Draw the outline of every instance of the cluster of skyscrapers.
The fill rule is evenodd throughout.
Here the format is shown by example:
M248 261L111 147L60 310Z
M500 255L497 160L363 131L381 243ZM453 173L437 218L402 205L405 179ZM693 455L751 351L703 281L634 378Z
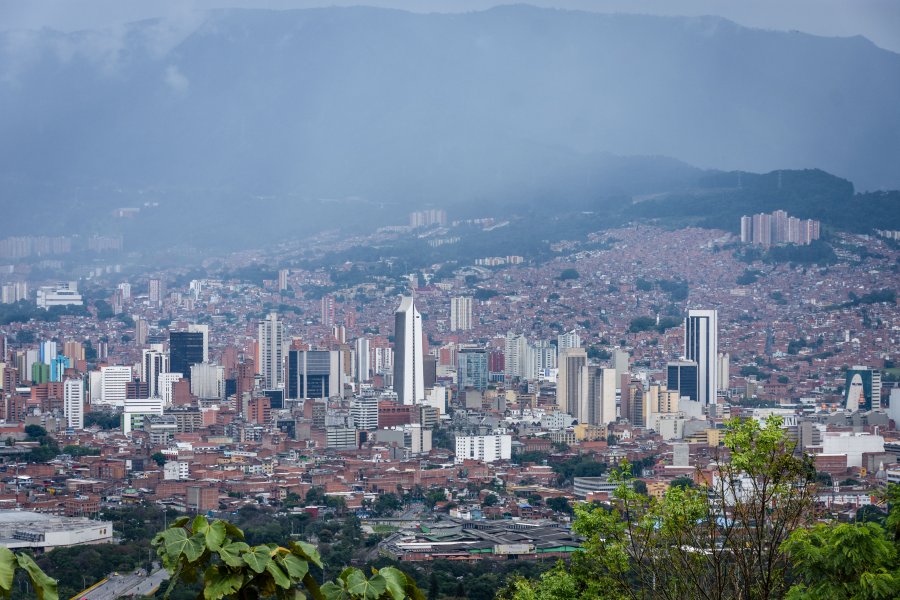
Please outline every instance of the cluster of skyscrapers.
M770 214L761 213L751 216L742 216L740 225L741 237L741 242L766 247L778 244L792 244L807 245L820 238L820 221L811 219L801 219L790 216L783 210L777 210Z

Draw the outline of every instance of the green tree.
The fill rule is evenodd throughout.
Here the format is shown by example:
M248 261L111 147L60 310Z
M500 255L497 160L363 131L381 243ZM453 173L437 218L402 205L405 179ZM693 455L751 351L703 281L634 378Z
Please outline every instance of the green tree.
M485 498L482 503L485 506L490 507L494 506L498 504L499 500L497 496L493 494L488 494Z
M876 523L860 523L822 524L812 528L795 531L785 543L784 548L792 560L792 569L797 581L790 589L785 597L789 600L850 599L871 600L890 599L900 597L900 574L897 570L897 548L886 538L883 528Z
M311 567L324 568L316 547L303 542L291 542L289 548L273 543L251 546L244 542L243 532L232 524L222 520L208 521L204 516L197 516L193 521L183 516L152 540L163 565L171 573L170 582L162 598L168 599L179 584L201 583L203 600L256 600L266 598L295 600L309 596L316 600L425 600L410 577L392 566L376 570L369 579L357 568L345 568L336 579L320 585L311 572Z
M43 438L47 437L48 433L46 429L38 425L32 425L28 425L23 429L28 437L33 440L39 440Z
M559 512L570 514L574 511L573 510L569 503L567 498L559 496L561 497L557 497L547 498L546 505L553 510Z
M758 600L784 597L788 587L786 572L790 564L783 544L790 534L810 522L815 491L810 457L794 455L794 444L785 437L779 417L769 418L762 427L756 420L729 420L724 447L731 457L717 456L711 484L694 487L671 486L660 499L641 495L632 484L631 466L624 462L609 475L616 487L610 506L577 504L573 530L584 537L583 550L574 554L569 566L558 566L537 581L516 580L503 594L516 600L649 598L727 600Z
M165 456L162 452L157 452L151 455L151 459L155 461L157 465L161 467L165 464L167 460Z

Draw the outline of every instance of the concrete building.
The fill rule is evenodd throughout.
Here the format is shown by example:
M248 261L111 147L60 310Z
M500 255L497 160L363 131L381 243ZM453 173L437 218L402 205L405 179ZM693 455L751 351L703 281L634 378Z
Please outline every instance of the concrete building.
M483 436L455 436L455 463L461 463L467 460L476 460L487 463L495 462L501 460L509 460L511 456L511 435L487 435Z
M617 382L616 369L588 366L588 389L589 407L587 423L593 425L606 425L616 421L616 388Z
M77 282L71 281L54 286L46 286L38 289L36 300L37 307L47 309L54 306L83 306L83 300L77 288Z
M354 426L358 429L365 430L377 430L379 425L378 420L379 402L374 393L355 396L351 402L351 415L353 419Z
M411 405L425 398L423 364L423 344L421 316L415 306L413 297L402 297L401 303L395 314L394 345L394 374L393 387L401 404Z
M79 430L84 429L84 383L82 379L67 379L64 383L64 414L68 428Z
M128 366L108 366L100 369L100 399L97 403L110 406L123 407L127 396L126 391L127 384L132 381L132 369ZM92 402L94 397L92 391Z
M339 351L317 350L289 350L288 355L286 397L292 399L312 398L317 399L326 399L343 395L344 353Z
M589 392L586 349L580 348L569 348L560 352L558 366L559 370L556 389L557 405L560 411L571 414L578 422L589 422Z
M190 367L191 371L190 384L191 394L205 400L223 400L225 396L225 370L223 366L208 363L204 362L195 364Z
M111 522L94 520L83 517L70 517L52 516L47 514L15 510L0 510L0 545L11 550L22 549L30 549L46 551L59 547L112 542L113 526Z
M284 371L284 324L278 317L276 312L272 312L258 324L258 348L257 365L260 373L263 377L263 385L265 389L276 389L283 388L285 384Z
M450 331L466 331L472 329L472 297L461 296L451 298L450 321Z
M698 394L697 399L704 406L716 403L718 386L718 327L716 310L690 310L684 324L685 338L684 345L685 351L684 355L686 359L697 363Z
M169 357L163 348L163 344L152 344L151 348L142 350L141 377L141 381L147 383L149 395L154 396L159 395L159 391L158 378L160 373L169 372Z
M483 391L487 388L489 379L488 354L486 350L482 348L467 348L465 349L460 349L457 354L458 368L457 383L460 390L471 388Z

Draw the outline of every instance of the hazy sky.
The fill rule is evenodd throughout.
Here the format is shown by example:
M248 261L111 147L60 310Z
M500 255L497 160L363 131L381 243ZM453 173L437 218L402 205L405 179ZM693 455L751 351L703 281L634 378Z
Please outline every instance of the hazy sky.
M0 29L32 29L46 27L69 30L103 27L144 18L164 16L174 18L181 18L191 11L222 7L244 7L281 9L339 5L368 5L424 12L457 12L483 9L500 4L524 3L542 6L595 11L694 16L701 15L718 15L747 26L769 29L794 30L825 36L844 36L863 35L882 47L900 53L900 0L529 0L525 2L508 2L501 0L150 0L0 0Z

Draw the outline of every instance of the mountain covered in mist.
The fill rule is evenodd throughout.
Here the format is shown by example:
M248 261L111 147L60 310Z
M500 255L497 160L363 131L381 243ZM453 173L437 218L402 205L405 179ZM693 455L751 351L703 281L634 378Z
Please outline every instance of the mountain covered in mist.
M718 18L676 18L595 14L513 6L466 14L418 14L371 8L336 8L284 11L235 10L203 14L178 22L144 20L119 29L68 34L48 30L0 33L0 192L7 196L77 186L161 187L235 193L364 198L374 202L443 203L598 194L646 194L694 185L703 169L768 171L783 168L820 168L853 181L860 188L900 188L900 57L861 38L823 38L804 34L749 29ZM667 157L628 159L613 155Z

